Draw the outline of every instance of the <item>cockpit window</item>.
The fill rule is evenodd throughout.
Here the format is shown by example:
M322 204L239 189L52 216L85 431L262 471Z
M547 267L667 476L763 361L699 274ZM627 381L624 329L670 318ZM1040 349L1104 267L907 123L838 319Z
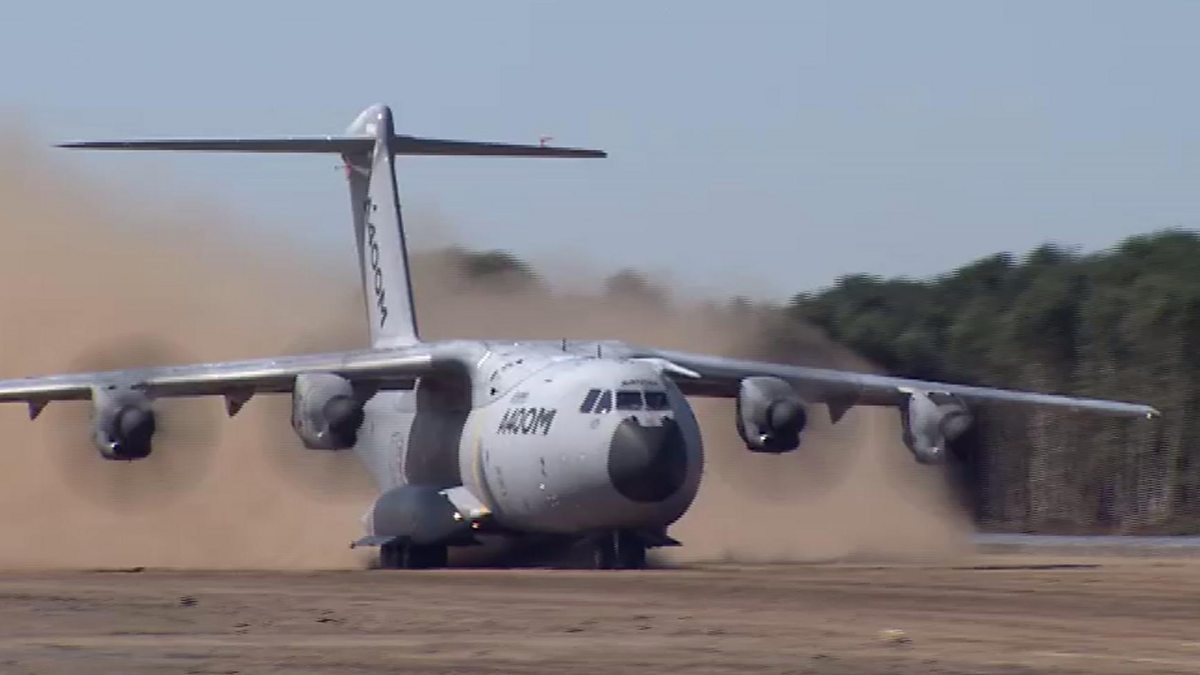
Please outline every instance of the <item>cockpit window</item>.
M669 409L669 402L666 393L661 391L645 391L644 396L647 410L658 411Z
M604 414L610 412L612 409L612 394L610 390L605 390L600 396L599 400L593 412L596 414Z
M616 406L618 410L643 410L642 392L637 390L622 390L617 392L616 397Z
M600 394L600 390L596 389L590 389L588 392L580 408L580 413L590 413Z

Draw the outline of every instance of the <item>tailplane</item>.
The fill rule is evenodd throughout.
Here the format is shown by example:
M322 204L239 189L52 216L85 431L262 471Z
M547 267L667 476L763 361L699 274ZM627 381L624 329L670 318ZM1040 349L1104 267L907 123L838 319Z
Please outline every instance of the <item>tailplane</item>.
M374 105L363 111L342 136L309 137L95 141L64 143L58 147L99 149L224 151L266 153L336 153L341 154L346 165L355 233L372 343L376 347L400 346L419 342L419 337L409 271L407 249L395 174L395 155L509 156L513 157L606 157L603 151L533 145L521 145L435 139L395 134L391 109L383 105Z

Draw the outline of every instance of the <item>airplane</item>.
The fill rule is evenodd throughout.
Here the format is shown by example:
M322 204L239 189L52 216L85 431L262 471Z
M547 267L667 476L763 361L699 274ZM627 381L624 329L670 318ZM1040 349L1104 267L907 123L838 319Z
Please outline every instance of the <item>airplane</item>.
M376 547L381 568L416 569L447 566L450 547L477 545L482 538L558 537L584 547L587 567L599 569L645 568L648 548L681 545L667 533L697 496L704 463L701 432L688 397L733 398L733 422L748 452L779 454L797 450L811 410L824 406L834 424L854 405L894 407L900 413L903 441L918 463L943 463L948 445L972 424L968 405L1002 403L1060 407L1118 416L1156 418L1159 411L1141 404L933 382L658 349L612 340L578 341L422 340L418 329L395 168L396 156L429 155L580 158L606 158L603 151L553 146L456 141L396 134L391 109L378 103L362 111L341 136L90 141L59 144L67 148L339 154L345 164L371 346L359 350L234 361L0 380L0 402L25 402L32 420L52 401L90 401L93 442L105 460L134 461L151 455L156 425L155 400L174 397L221 396L231 418L256 394L289 394L292 427L306 448L319 451L352 451L372 476L379 493L363 517L364 535L350 545Z

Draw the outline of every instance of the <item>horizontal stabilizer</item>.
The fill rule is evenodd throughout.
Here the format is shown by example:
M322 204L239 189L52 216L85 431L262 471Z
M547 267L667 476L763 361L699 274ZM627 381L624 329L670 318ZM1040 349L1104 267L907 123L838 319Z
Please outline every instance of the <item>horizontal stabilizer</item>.
M210 139L162 139L95 141L81 141L58 144L62 148L137 150L217 151L268 153L348 153L369 151L375 140L365 137L325 136L321 137L309 137Z
M58 144L63 148L134 150L216 151L263 153L328 153L351 154L371 152L376 138L365 136L322 136L309 137L202 139L159 139L96 141L80 141ZM394 134L390 140L390 150L397 155L503 156L516 157L563 157L602 158L607 156L604 151L539 145L528 145L436 139Z
M604 151L540 145L527 145L434 139L397 135L392 137L391 146L394 153L404 155L439 155L537 157L569 157L602 158L608 156Z

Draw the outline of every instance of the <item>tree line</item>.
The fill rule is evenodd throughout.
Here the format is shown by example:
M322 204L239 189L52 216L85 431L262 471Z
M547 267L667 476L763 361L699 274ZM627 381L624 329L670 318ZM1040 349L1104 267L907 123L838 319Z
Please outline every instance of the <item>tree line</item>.
M1087 255L1047 243L1021 258L1006 253L986 257L930 280L886 279L864 275L846 276L821 292L799 294L782 310L794 321L809 322L892 373L912 377L1151 403L1164 413L1160 421L1122 420L1047 410L979 409L975 431L955 447L974 510L983 525L1032 531L1183 532L1200 530L1200 452L1196 415L1200 394L1200 235L1179 229L1128 238L1108 251Z

